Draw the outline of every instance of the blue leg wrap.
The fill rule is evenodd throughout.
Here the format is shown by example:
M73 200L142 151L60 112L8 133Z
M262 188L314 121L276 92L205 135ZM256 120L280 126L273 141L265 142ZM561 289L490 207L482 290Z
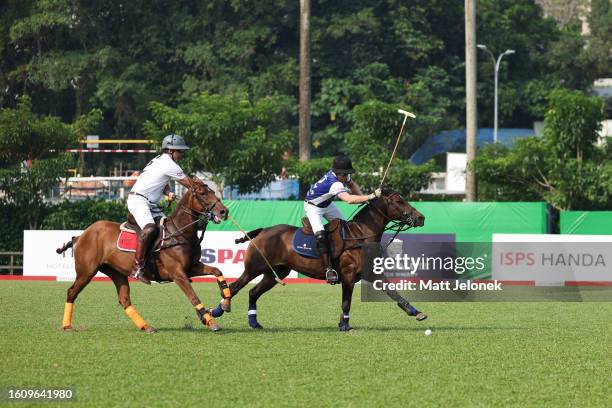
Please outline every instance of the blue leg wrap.
M408 310L410 315L413 316L417 315L419 313L417 309L416 309L411 305L407 305Z
M254 329L259 329L264 328L258 323L257 318L256 304L251 304L249 305L248 316L248 321L249 327L253 328Z
M215 309L211 310L211 313L212 317L216 318L220 317L224 314L224 310L222 308L220 303Z

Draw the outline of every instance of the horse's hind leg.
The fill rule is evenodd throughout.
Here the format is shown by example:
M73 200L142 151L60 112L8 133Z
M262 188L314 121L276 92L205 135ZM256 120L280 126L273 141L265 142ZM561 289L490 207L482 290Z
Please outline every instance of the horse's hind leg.
M257 305L256 305L258 298L277 284L275 277L270 273L265 273L261 281L256 285L249 292L248 325L254 329L262 329L262 327L257 320ZM290 268L278 266L274 268L280 279L284 279L290 272Z
M77 277L73 284L67 291L67 297L65 305L62 327L62 331L72 331L73 304L79 294L95 275L98 269L83 262L79 262L75 257L75 266Z
M349 323L350 315L350 311L355 281L354 283L354 273L345 273L343 270L342 289L342 314L338 326L341 331L348 331L353 330Z
M138 312L131 303L129 282L126 276L109 267L105 267L100 270L111 278L116 288L118 297L119 303L123 308L125 313L140 330L143 330L148 333L153 333L156 331Z
M78 276L72 286L68 289L67 293L67 297L65 305L64 312L62 327L62 331L72 331L73 329L72 325L73 307L74 302L79 294L82 290L91 280L95 274L94 275L88 276Z

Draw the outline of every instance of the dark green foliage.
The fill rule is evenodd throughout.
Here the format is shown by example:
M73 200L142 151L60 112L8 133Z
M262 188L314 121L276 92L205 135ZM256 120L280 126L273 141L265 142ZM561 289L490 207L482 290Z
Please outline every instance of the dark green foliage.
M189 145L193 147L188 153L186 168L195 171L199 170L209 172L220 182L237 187L242 192L257 190L274 179L280 173L282 164L281 159L283 152L290 149L290 135L283 128L283 119L290 114L290 105L286 99L281 97L266 97L251 103L245 96L210 95L205 93L193 97L185 104L175 109L159 103L154 103L150 106L154 116L154 122L147 123L146 130L153 137L160 138L170 132L184 135Z
M0 107L16 107L21 95L31 95L31 113L56 116L66 123L86 123L72 128L81 138L94 122L101 136L142 137L142 131L157 138L171 130L185 133L195 148L187 164L192 170L211 170L219 181L237 186L243 191L256 189L280 172L282 154L297 152L297 98L298 92L299 2L282 0L252 2L215 0L203 2L150 0L87 2L65 0L5 1L0 16ZM407 2L392 0L312 0L312 112L313 158L329 157L344 151L356 155L365 172L378 171L389 154L390 140L397 132L398 115L393 110L398 106L416 113L418 120L409 122L406 138L399 148L396 170L407 168L403 163L428 137L440 131L460 127L464 122L464 3L456 0L418 0ZM610 64L610 33L612 9L608 0L591 1L591 35L582 37L577 24L567 24L562 30L531 0L480 0L477 7L478 39L497 55L510 47L517 52L503 60L500 72L499 117L501 127L531 127L534 119L543 119L553 89L588 89L595 77L608 75ZM493 61L479 50L479 126L493 125ZM233 125L228 117L246 112L261 114ZM367 117L381 103L393 108L379 110L389 118ZM44 126L62 129L60 120L46 118ZM366 118L371 127L357 128ZM226 103L237 100L249 107ZM370 144L365 137L374 137Z
M274 95L286 95L295 109L297 103L299 2L283 0L248 2L214 0L205 2L148 0L89 2L75 2L68 0L8 1L3 7L0 22L0 106L15 106L15 97L26 93L33 97L34 111L53 114L68 122L93 108L100 108L104 119L103 133L139 136L143 121L150 118L148 107L153 100L172 107L202 92L247 95L251 101ZM354 106L372 99L410 105L422 118L415 131L418 141L435 131L463 123L464 52L463 3L455 0L377 1L366 0L338 1L312 1L313 131L322 156L334 154L348 129L348 114ZM496 53L512 47L518 52L504 62L501 70L500 117L503 126L528 126L541 109L531 106L539 100L523 97L534 92L528 87L532 80L554 85L584 88L609 67L610 7L606 0L594 1L589 19L593 33L586 41L576 35L578 27L568 26L563 33L551 19L544 18L540 7L528 0L481 0L478 5L478 39ZM481 124L491 124L492 68L488 55L479 55ZM288 119L283 126L291 131L296 122ZM579 65L574 71L569 64Z
M481 149L474 164L479 181L479 197L484 200L507 200L512 201L535 200L546 200L557 209L566 210L582 209L586 210L609 209L612 205L612 150L608 143L596 145L598 134L605 112L603 100L586 96L578 92L563 91L559 90L551 93L549 109L546 114L544 138L531 137L517 141L513 149L509 149L494 145Z
M351 131L346 134L342 152L348 154L356 171L352 178L363 188L364 192L370 192L379 187L384 171L389 161L402 124L402 117L397 113L398 105L372 100L355 107L349 114L351 121ZM413 137L412 130L414 126L410 119L406 124L404 132L400 141L400 148L389 170L385 183L390 185L401 194L406 195L419 191L429 183L434 166L432 162L419 166L413 165L401 157L407 143ZM310 185L319 179L324 173L330 169L333 156L319 159L313 159L306 163L292 162L290 168L306 185Z
M60 177L64 176L72 160L63 152L74 145L80 132L95 121L95 113L89 118L81 117L74 128L62 122L57 117L39 116L32 112L29 98L24 97L16 109L0 109L0 190L3 194L0 203L22 209L17 215L21 223L32 229L37 229L48 205L44 199L45 191L59 182Z
M118 222L122 222L126 221L128 212L125 202L121 201L113 201L93 200L87 199L79 201L65 201L49 209L49 214L42 222L41 229L46 229L50 230L57 229L85 229L90 225L99 220L106 220Z

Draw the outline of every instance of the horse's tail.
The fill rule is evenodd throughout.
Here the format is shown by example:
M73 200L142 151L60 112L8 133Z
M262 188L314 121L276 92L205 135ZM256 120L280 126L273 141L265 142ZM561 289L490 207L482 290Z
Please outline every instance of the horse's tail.
M77 235L76 237L72 237L70 241L66 242L62 247L56 249L57 254L61 254L70 248L72 248L78 239L79 238Z
M256 237L264 228L259 228L249 232L243 237L235 240L235 243L238 244L246 242Z

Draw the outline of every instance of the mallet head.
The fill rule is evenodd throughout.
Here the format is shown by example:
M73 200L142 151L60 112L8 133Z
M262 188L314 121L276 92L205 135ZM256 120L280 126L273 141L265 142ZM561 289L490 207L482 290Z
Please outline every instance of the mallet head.
M408 116L412 118L416 118L416 117L413 113L400 109L398 109L398 113L402 114L408 117Z

